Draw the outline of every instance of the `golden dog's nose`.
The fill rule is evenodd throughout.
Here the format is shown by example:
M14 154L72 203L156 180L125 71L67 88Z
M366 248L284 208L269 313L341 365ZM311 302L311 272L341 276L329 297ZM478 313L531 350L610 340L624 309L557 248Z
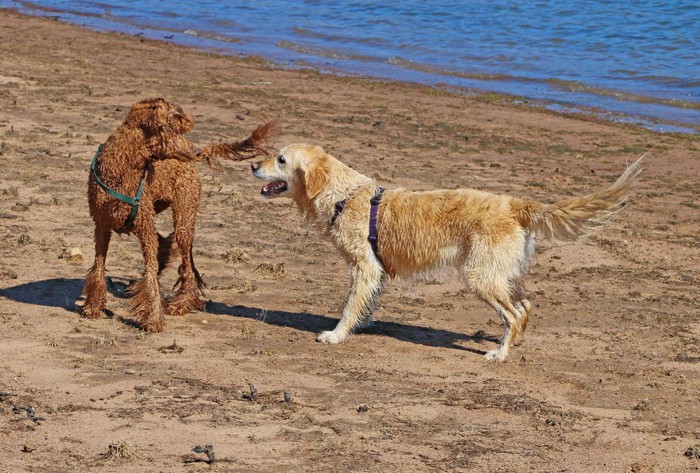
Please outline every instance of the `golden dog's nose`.
M261 163L259 162L251 162L251 168L253 172L260 168Z

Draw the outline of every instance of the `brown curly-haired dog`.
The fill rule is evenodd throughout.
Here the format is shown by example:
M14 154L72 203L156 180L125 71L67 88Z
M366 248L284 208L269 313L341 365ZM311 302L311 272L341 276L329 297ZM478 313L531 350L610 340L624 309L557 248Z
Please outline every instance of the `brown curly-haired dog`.
M195 162L206 159L212 165L216 155L237 160L244 159L263 152L262 144L269 135L273 126L272 122L260 126L243 142L215 144L199 151L183 136L193 128L193 119L181 107L160 98L142 100L132 106L123 124L99 148L92 166L88 183L88 198L90 213L95 223L95 262L86 277L83 292L86 300L81 311L86 318L99 318L106 304L105 263L112 230L118 233L133 233L139 238L145 261L145 272L143 278L129 287L132 315L146 331L158 332L163 328L164 312L174 315L183 315L192 310L203 308L203 281L194 265L192 252L196 215L200 200L201 183ZM177 245L182 259L178 272L178 294L166 305L159 287L158 276L167 265ZM174 233L167 237L159 236L155 224L156 214L170 207L173 212ZM141 188L142 192L137 208L125 201L139 194Z

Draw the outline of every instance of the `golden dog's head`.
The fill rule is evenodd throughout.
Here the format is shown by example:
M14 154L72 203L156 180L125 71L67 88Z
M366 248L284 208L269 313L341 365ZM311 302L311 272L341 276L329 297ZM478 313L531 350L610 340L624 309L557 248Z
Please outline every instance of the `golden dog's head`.
M186 133L192 130L194 126L192 117L178 105L167 101L161 98L154 98L141 100L132 106L125 120L126 126L139 127L148 135L163 134L163 133L182 134Z
M267 197L284 196L292 197L299 202L299 198L313 199L325 188L329 181L329 174L330 158L321 147L304 144L294 144L283 148L277 156L268 158L262 161L251 163L252 172L255 177L268 181L261 189L261 194Z

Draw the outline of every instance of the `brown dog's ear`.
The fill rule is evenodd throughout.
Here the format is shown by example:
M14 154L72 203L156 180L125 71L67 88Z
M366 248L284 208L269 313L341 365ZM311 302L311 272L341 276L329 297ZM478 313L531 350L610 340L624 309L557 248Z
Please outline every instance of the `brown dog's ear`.
M304 173L304 182L307 195L309 199L313 199L328 185L330 178L327 163L328 161L324 156L310 164Z
M180 106L170 102L169 113L167 119L167 125L173 132L177 133L184 134L192 130L194 126L193 118Z
M164 99L158 98L153 99L145 99L135 104L131 109L125 120L125 124L143 129L146 134L151 135L158 133L162 127L166 124L168 117L168 110L167 103Z

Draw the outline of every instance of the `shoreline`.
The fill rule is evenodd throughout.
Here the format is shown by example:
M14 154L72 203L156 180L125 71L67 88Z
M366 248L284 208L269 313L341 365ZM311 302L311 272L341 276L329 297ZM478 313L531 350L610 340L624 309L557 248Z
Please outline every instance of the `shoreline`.
M310 67L322 73L340 76L363 77L429 86L459 94L500 94L515 102L530 104L557 112L578 113L599 117L612 122L625 123L664 133L700 133L700 104L695 107L675 106L671 99L657 99L611 90L598 89L556 79L543 80L523 79L499 80L495 81L478 75L451 73L447 70L441 72L406 61L395 63L355 60L350 57L337 57L333 54L310 54L301 47L274 45L277 52L261 51L261 46L253 46L235 38L224 38L193 30L182 31L152 28L146 25L134 25L114 19L107 19L82 13L65 11L33 5L24 7L27 11L10 8L20 14L55 19L67 24L99 32L111 32L168 42L202 51L237 57L245 56L256 57L290 69Z

